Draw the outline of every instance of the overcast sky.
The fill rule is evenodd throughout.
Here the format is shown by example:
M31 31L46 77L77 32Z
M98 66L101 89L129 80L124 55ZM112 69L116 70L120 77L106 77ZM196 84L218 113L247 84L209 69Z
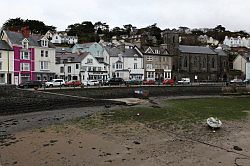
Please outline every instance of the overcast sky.
M34 19L42 21L46 24L56 26L58 30L65 30L68 25L85 21L92 21L93 24L98 21L105 22L112 28L116 26L122 27L124 25L129 23L139 28L145 27L156 23L161 29L170 28L177 28L180 26L186 26L192 28L202 28L204 27L213 28L217 25L221 24L230 30L245 30L250 32L249 9L250 5L250 1L246 0L1 0L0 21L0 27L7 19L19 17L26 19Z

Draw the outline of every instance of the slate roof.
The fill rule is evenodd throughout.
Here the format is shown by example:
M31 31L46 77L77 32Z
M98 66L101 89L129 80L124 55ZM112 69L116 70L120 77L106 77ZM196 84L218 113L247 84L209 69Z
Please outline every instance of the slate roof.
M0 40L0 50L6 50L10 51L13 50L7 42L3 40Z
M140 56L141 58L141 56L137 50L135 49L125 49L125 52L123 52L123 56L128 57L134 57L135 54L137 54L139 58Z
M87 48L94 44L96 42L91 42L91 43L77 44L74 45L78 48Z
M180 52L185 53L201 54L211 54L215 55L217 53L211 49L212 48L199 46L194 46L180 45L179 48Z
M139 56L137 57L141 57L141 54L135 49L131 49L125 48L125 51L123 51L120 49L116 47L112 47L106 46L104 47L111 57L116 57L120 54L124 57L134 57L135 53L136 54Z
M86 52L80 54L72 53L59 53L57 52L56 54L56 58L60 58L60 63L64 63L61 61L66 60L70 59L68 58L74 58L69 62L66 63L79 63L90 53Z
M116 47L112 47L106 46L104 47L110 56L111 57L117 57L119 53L120 54L123 52L121 50Z
M25 38L21 32L7 31L6 29L5 32L7 35L11 43L14 44L18 45L22 45L22 42L24 38ZM40 35L31 35L26 39L29 41L29 45L32 46L37 47L41 47L40 41L42 38L42 36ZM55 47L50 41L48 47L51 48L55 48Z
M70 53L72 52L72 49L69 47L56 47L56 52L61 53L67 52Z
M229 56L220 48L216 48L214 51L220 56Z

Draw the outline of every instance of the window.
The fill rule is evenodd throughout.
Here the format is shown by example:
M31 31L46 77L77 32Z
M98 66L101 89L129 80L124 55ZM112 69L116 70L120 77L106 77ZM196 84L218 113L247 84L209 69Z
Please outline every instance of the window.
M148 72L147 75L148 78L154 78L154 72Z
M134 63L134 69L137 69L137 63Z
M198 61L197 57L194 57L193 66L196 67L197 67Z
M98 71L101 71L103 69L100 67L98 67Z
M206 60L207 59L203 58L202 67L205 68L206 64Z
M25 40L22 42L23 48L28 49L28 42L29 41Z
M0 70L2 70L2 62L0 62Z
M44 57L44 50L41 50L41 57Z
M134 56L134 60L137 61L138 55L136 53Z
M60 67L60 73L64 73L64 67Z
M89 58L87 59L87 63L93 64L91 63L93 63L93 59Z
M148 56L147 59L147 61L152 61L153 59L153 57L152 56Z
M41 70L48 70L49 68L49 62L47 61L41 61Z
M2 52L0 50L0 60L2 57Z
M21 52L21 59L26 60L30 60L29 52L27 51L23 51L25 52Z
M28 63L21 63L21 69L19 70L24 71L30 71L30 64Z
M185 55L184 60L184 67L187 67L188 63L187 61L187 57Z
M93 71L96 71L96 67L93 67Z
M212 68L215 68L215 60L216 59L212 58Z
M122 69L122 63L116 63L116 69Z
M68 66L68 73L71 73L71 66Z
M146 68L148 69L152 69L153 67L153 65L151 64L146 64Z
M48 57L48 51L45 51L45 57Z
M113 69L115 69L115 63L113 63L112 66Z
M21 74L21 82L30 81L30 74Z
M79 69L79 64L76 64L76 69Z
M48 47L48 41L44 39L42 40L41 41L41 46L44 47Z

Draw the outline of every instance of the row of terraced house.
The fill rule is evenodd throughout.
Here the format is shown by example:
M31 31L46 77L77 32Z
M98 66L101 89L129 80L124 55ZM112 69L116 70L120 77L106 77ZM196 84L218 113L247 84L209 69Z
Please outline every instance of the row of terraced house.
M4 30L1 31L0 39L0 84L17 84L29 80L50 80L54 78L63 78L65 81L76 80L84 81L89 80L106 80L112 77L120 77L126 80L133 79L148 80L173 79L178 79L182 77L189 77L193 80L198 77L201 80L212 80L217 81L228 78L228 56L221 48L213 49L209 47L193 46L187 46L179 45L179 38L178 33L170 31L163 32L164 45L156 46L143 46L139 47L130 43L124 43L98 42L79 44L75 44L72 48L66 47L55 47L46 36L36 35L31 35L28 28L24 28L19 32Z

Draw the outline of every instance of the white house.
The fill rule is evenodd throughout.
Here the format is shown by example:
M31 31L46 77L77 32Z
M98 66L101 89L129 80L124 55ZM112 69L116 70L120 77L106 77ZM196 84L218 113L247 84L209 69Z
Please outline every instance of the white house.
M68 44L74 44L78 43L78 37L76 36L68 36L66 32L57 32L53 33L49 31L45 34L45 37L50 38L52 43L57 44L67 43Z
M49 41L46 37L42 37L42 38L38 40L40 47L36 47L35 50L35 72L37 80L50 80L54 78L56 68L55 61L55 55L56 49Z
M95 57L91 54L87 52L85 52L80 54L72 53L57 53L56 56L56 78L61 78L67 80L65 81L76 80L84 81L91 80L107 80L107 71L105 67L104 63L99 63Z
M106 46L105 49L106 50L104 54L104 62L108 64L109 64L108 73L109 73L109 77L120 77L124 79L124 80L135 79L140 79L140 80L144 79L143 59L143 56L139 50L134 47L129 47L121 46L120 48L116 47Z
M223 42L223 44L228 46L231 47L245 47L250 48L250 38L246 38L244 37L242 38L239 36L236 38L225 36L225 38Z
M245 76L246 72L246 63L249 62L250 58L249 60L249 56L245 55L241 56L243 55L239 55L234 59L233 64L233 69L242 71Z
M54 33L56 34L53 34L51 41L52 43L57 44L61 44L62 43L62 39L60 35L58 33Z
M0 84L14 84L14 52L13 50L6 41L0 40Z

